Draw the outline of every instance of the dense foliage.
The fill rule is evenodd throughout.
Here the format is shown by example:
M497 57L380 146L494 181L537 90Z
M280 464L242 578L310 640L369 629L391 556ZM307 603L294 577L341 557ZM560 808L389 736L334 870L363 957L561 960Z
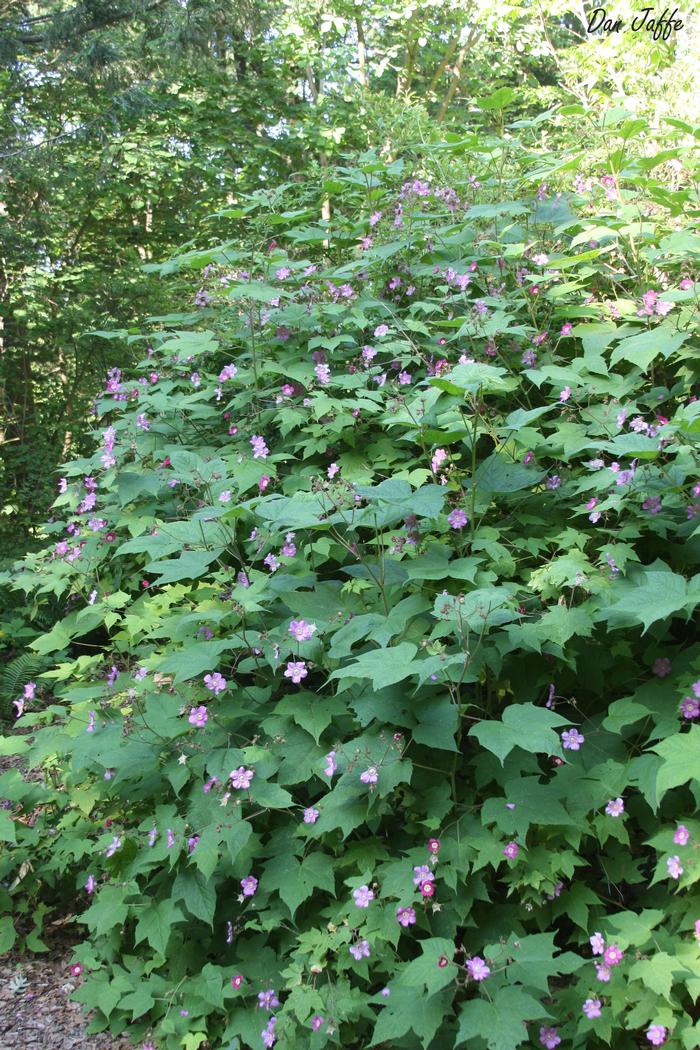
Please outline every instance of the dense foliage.
M586 20L596 3L547 0L269 0L16 0L0 5L0 490L0 557L19 555L42 540L38 527L51 503L51 472L65 459L91 450L83 418L108 363L128 366L133 358L125 346L107 362L104 345L88 331L123 327L166 308L158 282L139 272L139 261L166 258L187 244L206 216L261 185L275 186L290 176L308 183L349 151L376 148L397 157L439 139L444 126L459 126L479 95L506 84L517 89L517 112L531 116L572 93L586 105L596 103L601 89L630 95L627 105L644 115L679 115L700 121L695 80L700 51L699 15L687 12L684 31L654 42L650 34L586 34ZM623 0L607 7L613 18L630 5ZM218 235L237 238L237 223L224 230L219 222Z
M513 93L506 88L482 100L473 129L424 146L420 164L363 155L325 173L333 217L319 222L315 182L255 192L209 222L206 245L151 266L172 311L138 328L92 333L120 352L127 345L142 359L133 373L113 368L95 406L95 452L65 465L46 549L28 556L14 580L36 609L60 600L63 617L30 648L55 666L23 685L17 725L31 734L5 738L2 747L47 771L43 783L3 773L2 936L40 951L43 920L70 908L87 935L75 954L79 1001L94 1010L93 1030L124 1030L147 1048L489 1047L698 1046L699 942L700 651L689 619L700 599L698 548L700 409L692 391L697 369L697 128L670 119L650 139L648 123L616 108L600 114L577 105L533 119L507 120ZM587 149L544 150L538 129L564 121ZM214 244L211 233L234 222L237 236Z

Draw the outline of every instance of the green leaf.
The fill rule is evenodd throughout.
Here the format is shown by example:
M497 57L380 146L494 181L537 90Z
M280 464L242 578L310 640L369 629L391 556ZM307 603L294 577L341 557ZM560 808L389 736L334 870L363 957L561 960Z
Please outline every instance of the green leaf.
M482 746L496 755L502 763L515 746L534 753L542 753L550 755L562 755L559 735L554 730L558 727L570 724L568 720L543 707L538 707L531 703L507 706L502 716L502 721L482 721L470 729L469 734L477 737Z
M183 901L190 914L213 927L213 919L216 906L216 892L213 884L199 871L185 871L179 873L175 880L172 890L172 902Z
M0 954L7 952L12 948L16 940L16 932L12 920L10 916L5 915L0 918Z
M690 333L675 331L673 327L665 323L640 334L622 340L613 352L610 360L612 366L622 359L635 365L642 371L646 371L653 360L660 353L666 358L679 349L689 337Z
M491 1001L481 998L471 999L461 1005L459 1027L455 1047L473 1039L479 1037L486 1041L489 1050L514 1050L528 1039L527 1022L535 1019L546 1018L552 1016L534 998L518 987L505 987L496 992Z
M650 748L663 759L656 778L656 787L659 801L669 789L691 781L700 779L700 725L690 725L689 731L673 735Z
M145 940L155 952L164 957L174 923L184 921L184 917L181 911L169 898L157 904L147 904L144 910L140 912L140 917L135 930L135 945Z
M689 599L687 582L683 577L673 572L664 562L658 560L648 567L630 566L624 579L616 578L608 593L612 600L606 605L601 607L594 616L595 621L607 621L612 629L643 624L645 633L653 623L687 611L688 605L692 607L698 602Z
M347 678L370 679L375 690L379 690L407 678L417 670L414 659L418 650L415 644L404 642L396 646L364 653L352 664L336 670L329 676L329 680Z
M144 571L149 574L157 574L156 584L161 585L187 579L196 579L205 574L207 570L219 557L223 552L224 548L220 547L212 550L198 551L188 551L181 554L179 558L152 562L146 565Z
M457 967L452 960L454 952L454 942L443 938L429 938L420 942L421 955L412 961L402 970L398 979L398 985L427 990L429 995L439 991L454 981L458 973ZM438 960L444 955L449 961L447 966L442 967L438 966Z
M123 887L108 885L101 889L92 905L81 915L81 922L85 923L95 936L101 936L107 933L116 926L123 924L126 919L129 909L125 901L126 892Z
M16 833L15 822L5 810L0 810L0 841L16 843Z
M333 864L330 857L320 852L310 853L302 862L290 854L281 854L266 864L260 887L263 892L277 891L289 909L293 919L299 906L312 895L315 886L324 889L330 893L334 892Z
M474 476L474 484L481 490L497 493L509 493L532 487L542 480L547 472L533 469L519 462L514 462L508 459L504 455L494 453L480 464Z

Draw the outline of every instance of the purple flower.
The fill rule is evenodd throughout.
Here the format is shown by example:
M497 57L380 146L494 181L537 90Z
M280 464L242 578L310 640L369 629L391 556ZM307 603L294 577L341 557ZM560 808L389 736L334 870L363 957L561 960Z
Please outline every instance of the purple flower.
M265 1009L273 1009L279 1007L280 1003L275 991L272 988L258 993L258 1007Z
M501 853L509 859L516 859L519 853L519 847L515 841L508 843Z
M680 710L683 717L688 720L692 720L700 715L700 702L696 699L691 697L687 697L680 703Z
M303 821L305 824L314 825L320 816L319 810L313 807L304 808L303 815Z
M207 707L201 704L200 706L192 708L188 719L188 723L198 728L203 728L206 724L208 717Z
M303 620L293 621L289 624L289 634L299 642L311 640L312 636L316 632L317 628L315 624L308 624Z
M426 865L421 865L417 866L414 866L413 871L414 872L413 881L414 886L419 886L426 881L433 881L435 877L433 871Z
M679 845L684 846L688 843L690 835L689 831L683 824L679 824L674 834L674 838L673 839L674 843Z
M87 879L85 886L86 891L89 895L93 893L96 887L96 880L92 874L90 874Z
M378 781L378 773L375 766L370 767L360 775L361 782L368 785L375 785Z
M329 777L333 776L337 770L337 764L335 760L335 751L331 751L325 758L326 766L324 770L325 775Z
M122 845L122 841L119 837L115 836L107 848L105 852L106 857L112 857Z
M541 1026L539 1033L539 1039L541 1044L549 1050L554 1050L561 1042L561 1040L557 1033L557 1029L554 1027L549 1027Z
M460 529L468 523L468 517L462 509L456 508L448 516L447 520L452 529Z
M594 955L603 955L605 948L605 940L600 932L595 932L593 936L591 937L589 942L591 946Z
M547 490L553 491L557 489L561 486L561 477L555 474L551 476L546 479L546 486Z
M327 476L331 481L340 470L339 464L335 463L331 463L327 469Z
M215 673L205 675L203 680L206 688L210 691L217 695L225 690L227 686L227 682L219 672L213 672Z
M324 363L318 363L315 367L315 371L319 384L323 386L328 385L331 380L331 374L330 367Z
M487 978L490 974L490 969L486 963L481 957L476 956L466 962L466 968L471 978L475 981L481 981Z
M156 826L149 830L149 834L148 843L151 848L154 846L158 834Z
M263 559L264 564L268 567L271 573L274 573L279 567L280 563L277 557L274 554L270 553Z
M370 901L374 899L374 893L366 884L352 891L355 904L358 908L368 908Z
M401 926L405 928L416 923L416 915L415 910L411 907L398 907L396 914L397 920Z
M229 778L234 789L240 790L244 790L249 788L255 774L253 770L240 766L229 774Z
M582 1007L583 1012L588 1019L593 1019L601 1016L601 1001L598 999L594 999L588 998L584 1003Z
M231 490L223 490L219 495L219 502L223 504L227 504L231 501L232 495Z
M666 1040L667 1031L665 1027L661 1025L651 1025L646 1033L646 1037L651 1044L655 1046L661 1046Z
M567 322L562 325L561 332L561 336L567 336L571 333L573 325Z
M251 439L251 444L253 452L253 458L265 458L269 455L269 450L266 445L264 438L258 435L254 435Z
M579 750L581 745L586 738L575 729L571 729L563 732L561 735L563 748L575 751Z
M294 684L300 684L303 678L307 677L308 673L305 662L303 661L289 661L286 669L284 673L284 677L290 678Z
M316 1013L311 1019L310 1024L312 1030L316 1031L320 1029L324 1022L324 1018Z
M681 865L679 856L675 855L668 858L667 863L668 874L672 879L679 880L685 869Z
M386 324L382 323L375 328L374 333L374 338L380 338L384 336L389 332L389 328Z
M240 881L242 892L244 897L252 897L256 892L258 884L258 880L251 875L249 875Z
M605 808L605 813L613 817L619 817L624 811L624 802L622 798L618 797L617 799L611 800L608 802Z
M369 942L366 939L362 939L356 944L348 946L350 953L356 961L360 961L364 957L369 957L371 953Z
M603 964L596 963L595 965L598 979L602 982L606 983L610 981L611 977L611 970L607 965Z

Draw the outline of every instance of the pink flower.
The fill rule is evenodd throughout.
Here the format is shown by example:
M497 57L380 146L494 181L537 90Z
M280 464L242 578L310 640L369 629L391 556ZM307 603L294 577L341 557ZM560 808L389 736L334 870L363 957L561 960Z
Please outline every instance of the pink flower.
M319 810L313 807L304 808L303 815L303 821L305 824L314 825L320 816Z
M311 1018L310 1025L312 1030L316 1031L320 1029L324 1022L324 1018L317 1014L316 1014Z
M258 880L251 875L250 875L242 879L240 883L244 897L252 897L256 892L258 884Z
M595 963L598 980L599 979L602 982L606 983L610 981L611 975L611 970L607 965Z
M566 749L577 751L585 740L584 736L575 729L571 729L563 732L561 735L563 747Z
M557 1033L557 1029L553 1027L549 1027L541 1026L539 1033L539 1039L541 1044L549 1050L554 1050L561 1042L561 1040Z
M77 977L81 975L83 971L83 967L80 963L76 963L70 966L70 972L72 976Z
M571 332L573 327L571 323L567 322L562 325L561 332L561 336L568 336Z
M201 704L200 706L192 708L188 719L188 723L198 728L203 728L206 724L208 717L207 707Z
M508 843L501 853L509 859L516 859L519 854L519 846L515 841Z
M420 886L420 892L424 898L430 898L434 896L435 892L435 885L433 881L425 880Z
M369 904L374 898L374 893L366 884L352 891L355 904L358 908L368 908Z
M679 845L684 846L688 843L690 835L689 831L683 824L679 824L674 834L674 843Z
M229 774L229 778L234 789L240 790L244 790L249 788L255 774L253 770L240 766Z
M398 923L405 928L416 923L416 915L415 910L411 907L398 907L396 914Z
M478 982L486 979L490 974L490 969L486 963L481 957L476 956L466 962L466 968L471 979Z
M584 1002L582 1009L585 1015L589 1019L593 1019L601 1016L601 1001L598 999L589 999Z
M617 799L611 800L608 802L605 808L605 813L613 817L619 817L624 811L624 803L623 799L618 797Z
M623 952L615 945L611 945L606 948L603 956L605 964L609 967L619 965L623 957Z
M435 838L430 838L427 843L429 852L434 855L438 853L440 849L440 840Z
M205 675L203 680L206 688L210 691L217 695L225 690L227 686L227 682L219 672L213 672L215 673Z
M219 495L219 502L223 504L228 504L231 500L232 495L230 490L223 490Z
M340 468L336 462L331 463L327 469L327 477L331 480L340 472Z
M242 975L238 974L231 977L231 984L234 989L240 988L242 984L244 979Z
M566 386L561 392L559 398L560 402L565 402L569 400L571 394L571 390L569 386Z
M286 669L284 673L284 677L290 678L294 684L300 684L303 678L308 677L308 671L304 661L289 661Z
M312 636L316 632L317 628L315 624L309 624L302 620L296 621L292 620L289 626L289 634L299 642L311 640Z
M646 1037L651 1044L655 1046L661 1046L666 1040L667 1031L665 1027L661 1025L651 1025L646 1033Z

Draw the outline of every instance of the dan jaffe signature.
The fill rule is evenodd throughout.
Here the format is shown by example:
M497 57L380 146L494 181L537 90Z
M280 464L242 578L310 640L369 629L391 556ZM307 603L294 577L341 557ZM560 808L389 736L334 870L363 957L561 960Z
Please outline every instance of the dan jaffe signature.
M630 27L633 32L645 31L650 33L654 40L668 40L672 32L682 29L684 25L683 21L676 17L679 11L675 7L670 15L666 7L661 15L655 15L653 7L645 7L633 19ZM603 33L621 32L624 28L624 22L620 19L614 20L608 17L605 7L599 7L594 10L589 18L587 30L588 35L602 29Z

